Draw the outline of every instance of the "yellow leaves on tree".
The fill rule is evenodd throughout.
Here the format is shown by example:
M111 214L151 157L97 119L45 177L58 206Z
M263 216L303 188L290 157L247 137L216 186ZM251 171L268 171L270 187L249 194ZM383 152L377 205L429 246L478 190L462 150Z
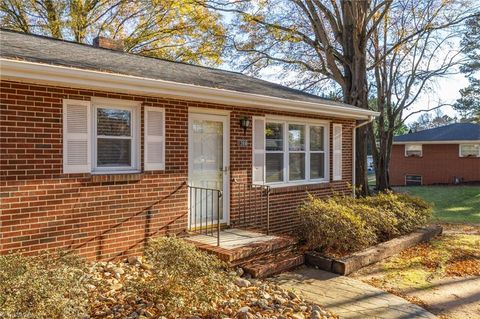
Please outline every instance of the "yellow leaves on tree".
M28 0L24 1L0 1L0 26L31 33L43 34L57 38L72 40L83 43L90 43L93 38L100 35L123 40L127 51L167 59L198 64L215 65L221 63L221 55L224 49L225 33L219 14L208 9L201 0L141 0L137 1L117 0L104 0L100 1L90 0Z

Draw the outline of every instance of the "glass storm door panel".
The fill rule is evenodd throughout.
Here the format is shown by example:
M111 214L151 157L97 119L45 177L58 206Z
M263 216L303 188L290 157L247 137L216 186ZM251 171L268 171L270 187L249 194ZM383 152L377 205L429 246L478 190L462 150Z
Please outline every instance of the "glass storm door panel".
M200 224L200 219L202 219L202 224L209 223L216 223L217 217L217 212L219 212L221 221L226 222L225 210L226 188L226 182L228 179L226 152L227 132L227 116L200 114L190 114L189 141L189 185L198 188L193 188L189 195L192 210L197 210L191 216L192 220L192 224ZM223 195L219 200L218 196L218 192L212 192L205 189L214 189L222 191Z

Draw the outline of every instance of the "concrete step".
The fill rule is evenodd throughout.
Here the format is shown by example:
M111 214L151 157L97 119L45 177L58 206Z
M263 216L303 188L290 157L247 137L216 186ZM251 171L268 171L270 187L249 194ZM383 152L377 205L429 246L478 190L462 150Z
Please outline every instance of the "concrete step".
M283 272L288 271L297 267L304 264L304 254L302 253L291 251L286 251L288 252L276 253L278 254L272 253L261 258L257 259L251 261L241 265L244 271L249 274L254 278L263 278L267 277Z

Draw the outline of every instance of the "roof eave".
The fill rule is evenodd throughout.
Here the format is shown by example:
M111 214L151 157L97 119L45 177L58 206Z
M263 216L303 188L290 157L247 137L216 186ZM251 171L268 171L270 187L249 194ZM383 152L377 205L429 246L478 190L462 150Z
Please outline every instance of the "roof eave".
M355 108L351 108L325 103L317 103L287 99L202 86L112 73L33 62L0 58L1 79L20 81L28 81L63 86L102 90L125 93L167 97L186 100L190 100L249 107L260 107L266 109L317 114L328 116L357 119L367 119L380 114L377 112Z

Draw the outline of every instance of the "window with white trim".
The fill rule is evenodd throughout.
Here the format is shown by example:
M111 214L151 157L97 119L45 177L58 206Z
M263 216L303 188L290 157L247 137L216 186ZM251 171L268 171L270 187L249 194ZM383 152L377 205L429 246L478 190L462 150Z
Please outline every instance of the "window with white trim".
M141 107L139 102L99 98L92 98L92 101L63 99L63 173L122 173L137 172L141 170L140 159L140 115ZM144 117L145 123L145 162L144 171L163 170L165 166L165 109L156 107L145 107Z
M93 171L97 172L106 171L127 171L138 170L138 163L139 151L137 145L138 130L137 119L137 111L135 106L119 105L115 105L115 103L100 103L94 105L93 145L94 151Z
M415 157L422 157L423 153L423 151L422 144L405 144L405 156L408 157L412 156Z
M270 184L295 183L321 181L327 180L327 152L326 148L327 142L327 126L323 124L270 120L267 119L265 126L265 183Z
M480 157L480 144L459 144L459 156L462 157Z

